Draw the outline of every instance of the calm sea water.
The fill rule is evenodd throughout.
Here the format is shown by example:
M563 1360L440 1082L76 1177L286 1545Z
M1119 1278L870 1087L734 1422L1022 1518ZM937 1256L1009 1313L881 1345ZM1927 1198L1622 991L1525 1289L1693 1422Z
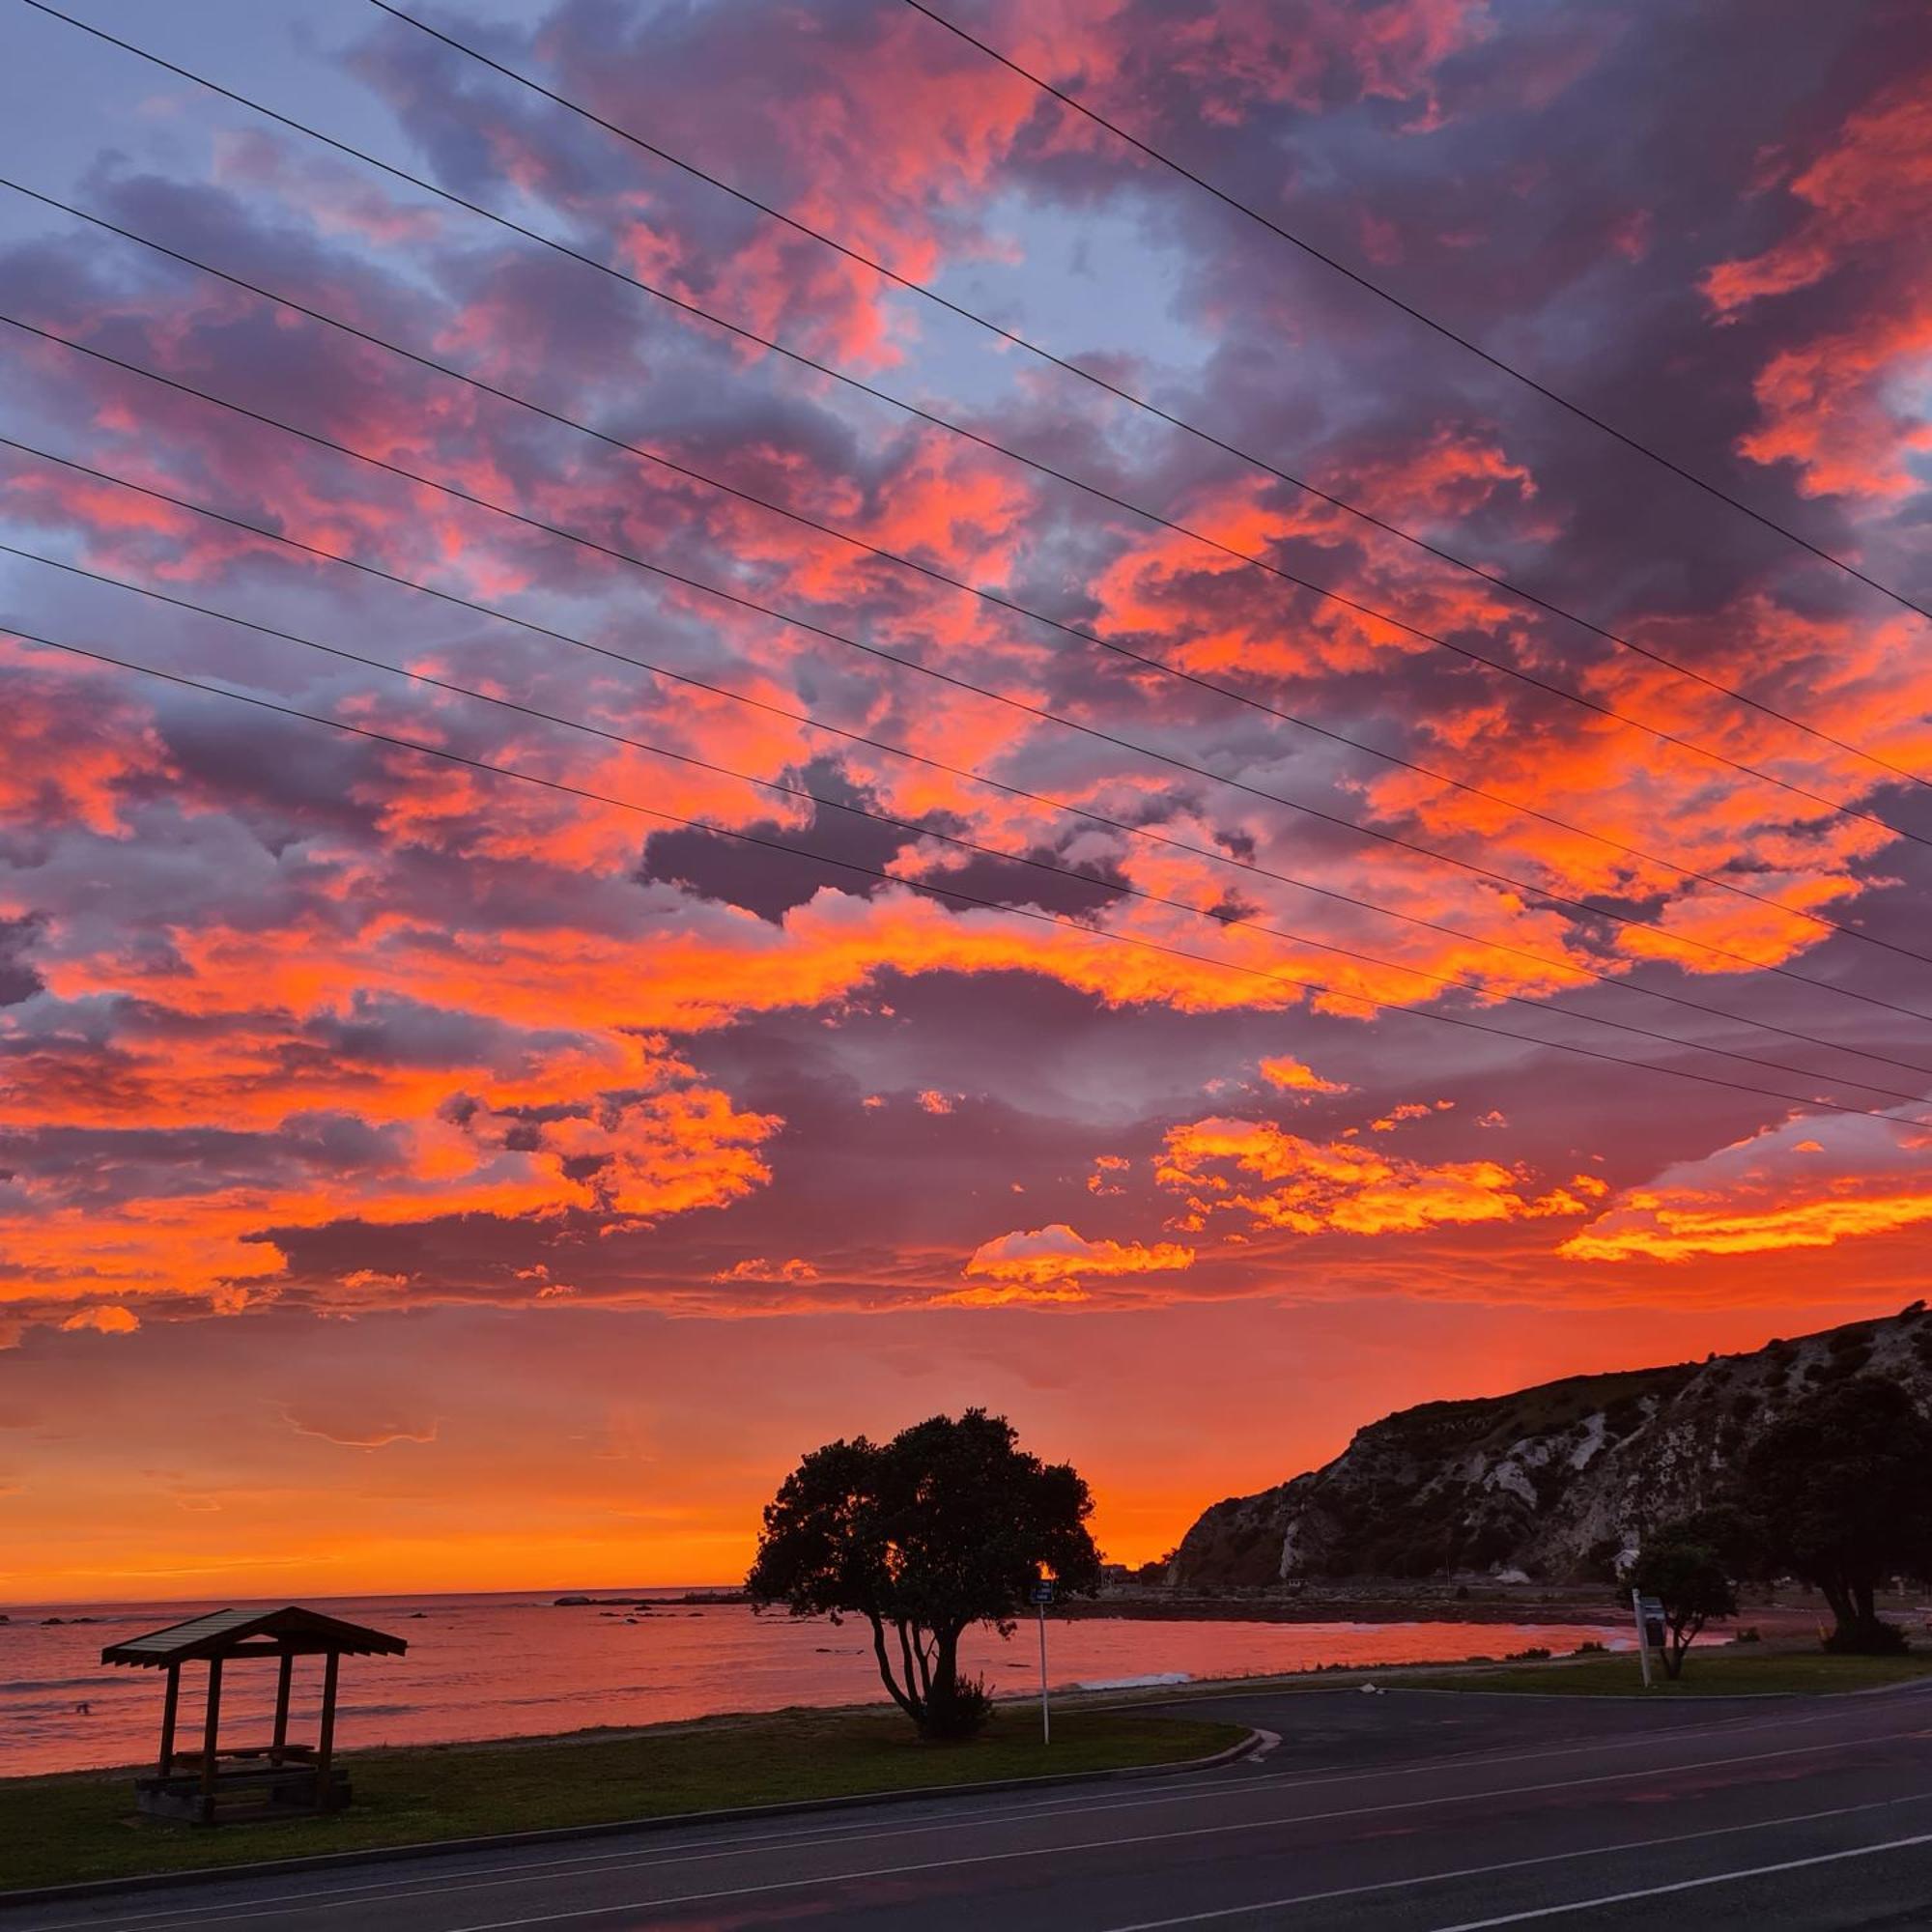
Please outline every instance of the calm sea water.
M535 1595L492 1594L317 1600L320 1608L407 1637L406 1658L344 1659L337 1738L343 1747L546 1734L595 1726L639 1724L726 1712L881 1700L865 1626L754 1613L741 1605L689 1606L662 1601L641 1614L605 1605L559 1607ZM0 1627L0 1776L135 1763L152 1755L158 1735L161 1673L99 1665L101 1646L226 1605L215 1603L16 1607ZM1049 1618L1049 1679L1057 1686L1094 1685L1167 1672L1197 1679L1300 1670L1322 1664L1460 1660L1544 1644L1562 1652L1589 1637L1621 1646L1625 1633L1586 1624L1321 1623L1301 1624ZM967 1664L1002 1695L1023 1695L1037 1688L1037 1638L1030 1623L1009 1641L977 1631L963 1647ZM234 1664L225 1675L222 1732L225 1743L267 1741L275 1674L273 1663ZM317 1681L298 1672L294 1735L312 1734ZM183 1741L198 1740L199 1673L184 1683Z

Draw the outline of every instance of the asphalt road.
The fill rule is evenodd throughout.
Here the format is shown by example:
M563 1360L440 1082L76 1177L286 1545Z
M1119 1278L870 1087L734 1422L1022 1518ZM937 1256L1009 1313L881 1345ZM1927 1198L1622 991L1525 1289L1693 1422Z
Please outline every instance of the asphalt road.
M925 1932L1145 1932L1188 1926L1359 1932L1461 1932L1518 1925L1574 1932L1929 1930L1932 1926L1932 1686L1856 1697L1663 1704L1418 1691L1226 1694L1167 1707L1246 1720L1282 1738L1264 1756L1212 1773L621 1836L138 1893L0 1913L0 1932L82 1926L137 1932L501 1932L819 1926Z

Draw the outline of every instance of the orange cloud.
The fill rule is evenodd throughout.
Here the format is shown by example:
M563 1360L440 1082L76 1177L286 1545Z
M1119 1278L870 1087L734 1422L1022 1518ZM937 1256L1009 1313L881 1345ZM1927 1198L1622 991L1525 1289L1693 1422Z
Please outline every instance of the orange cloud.
M1888 85L1848 117L1833 141L1788 184L1804 211L1793 231L1757 257L1720 262L1704 277L1704 292L1720 320L1734 320L1747 305L1807 288L1850 267L1864 270L1866 282L1847 323L1831 325L1772 354L1754 382L1761 427L1742 438L1739 448L1759 463L1792 462L1804 492L1893 501L1922 487L1904 459L1932 447L1932 434L1909 401L1915 373L1932 351L1932 263L1922 243L1932 216L1932 98L1922 71Z
M1601 1217L1564 1242L1558 1252L1571 1261L1682 1263L1700 1258L1821 1248L1932 1222L1932 1170L1926 1166L1927 1137L1865 1119L1818 1120L1801 1116L1700 1158L1673 1166L1649 1183L1620 1196Z
M1370 1236L1415 1232L1434 1226L1581 1214L1588 1199L1607 1191L1594 1177L1577 1177L1566 1186L1538 1192L1525 1171L1486 1160L1428 1164L1376 1151L1349 1139L1316 1143L1264 1122L1213 1117L1171 1129L1156 1179L1187 1199L1180 1228L1198 1231L1216 1215L1236 1215L1253 1228L1273 1228L1305 1235L1331 1233Z
M106 682L117 673L73 674L71 659L56 662L52 654L0 636L0 675L6 679L6 703L0 707L0 818L18 826L74 821L102 838L127 838L126 814L133 785L143 781L159 785L173 777L169 758L137 706L126 700L122 686ZM86 702L75 702L77 685L87 692Z
M996 1300L1040 1298L1037 1291L1050 1291L1052 1298L1069 1299L1085 1278L1139 1275L1187 1269L1195 1264L1194 1250L1176 1243L1145 1244L1085 1239L1066 1224L1057 1223L1033 1231L1016 1231L983 1243L968 1261L964 1273L998 1285Z
M23 1176L14 1182L18 1205L0 1215L0 1302L87 1301L69 1325L133 1324L127 1309L94 1305L108 1298L205 1296L233 1311L274 1293L287 1258L269 1236L273 1229L316 1229L341 1220L396 1226L450 1214L553 1218L571 1208L596 1209L617 1226L726 1205L770 1179L758 1150L781 1123L777 1117L737 1110L722 1093L698 1084L679 1062L662 1058L647 1091L592 1095L539 1122L470 1100L409 1122L353 1174L131 1195L104 1218L90 1201L69 1199L64 1179ZM359 1269L344 1285L360 1305L407 1278ZM290 1094L290 1120L301 1118L300 1094Z
M1351 1091L1347 1084L1329 1080L1318 1074L1303 1063L1291 1056L1263 1059L1259 1068L1265 1080L1279 1089L1299 1094L1334 1095Z
M743 1259L708 1278L715 1283L750 1282L768 1283L810 1282L819 1279L819 1269L810 1262L796 1257L776 1264L762 1257Z
M126 1307L113 1304L98 1304L73 1314L61 1323L62 1330L69 1332L90 1330L103 1334L126 1334L134 1332L140 1328L139 1317Z
M338 1398L327 1404L305 1400L284 1406L281 1417L297 1435L315 1437L348 1447L376 1450L400 1442L425 1444L437 1440L440 1419L435 1416L420 1417L411 1414L412 1404L405 1400L386 1400L373 1391L363 1391L351 1398Z

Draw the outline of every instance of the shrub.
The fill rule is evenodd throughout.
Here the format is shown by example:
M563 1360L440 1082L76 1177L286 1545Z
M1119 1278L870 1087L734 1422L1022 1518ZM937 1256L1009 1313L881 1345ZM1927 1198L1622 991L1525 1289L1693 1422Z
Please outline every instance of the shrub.
M1531 1646L1518 1652L1506 1654L1506 1662L1534 1662L1548 1661L1552 1656L1551 1650L1543 1646Z
M1823 1647L1826 1652L1836 1655L1894 1656L1907 1654L1910 1648L1906 1633L1898 1626L1875 1617L1867 1621L1861 1621L1849 1627L1836 1628L1824 1639Z
M935 1685L922 1732L929 1740L951 1742L976 1737L992 1716L993 1701L982 1679L958 1677L944 1695Z
M1586 1656L1608 1655L1608 1648L1602 1640L1586 1639L1576 1647L1573 1655L1580 1657Z

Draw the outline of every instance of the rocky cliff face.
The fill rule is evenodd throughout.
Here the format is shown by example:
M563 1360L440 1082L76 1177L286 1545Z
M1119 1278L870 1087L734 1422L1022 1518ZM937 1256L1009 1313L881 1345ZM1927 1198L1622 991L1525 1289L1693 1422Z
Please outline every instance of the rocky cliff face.
M1499 1397L1431 1404L1399 1412L1361 1430L1336 1461L1269 1491L1214 1504L1189 1529L1171 1569L1171 1581L1185 1585L1263 1585L1341 1577L1411 1577L1464 1573L1563 1581L1604 1580L1634 1551L1644 1526L1712 1501L1750 1444L1790 1402L1836 1378L1869 1371L1898 1379L1932 1409L1932 1317L1919 1302L1905 1312L1693 1364L1571 1378Z

